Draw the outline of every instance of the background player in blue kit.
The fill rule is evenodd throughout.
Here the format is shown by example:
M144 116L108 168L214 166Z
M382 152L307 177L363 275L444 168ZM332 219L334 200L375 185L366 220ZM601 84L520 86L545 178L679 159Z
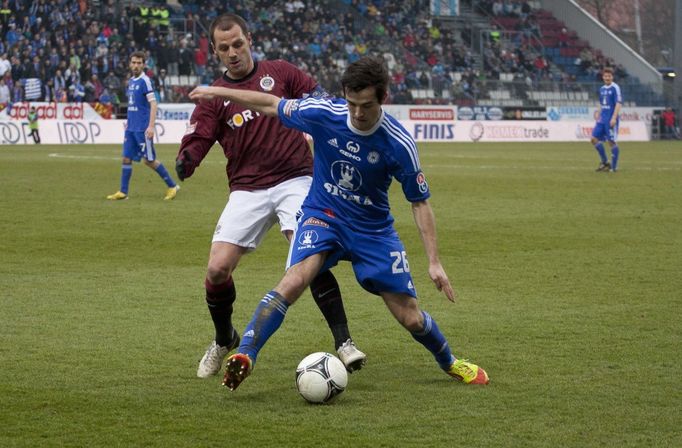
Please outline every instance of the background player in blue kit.
M619 85L613 82L613 71L610 67L602 70L602 76L604 84L599 91L599 107L597 112L598 116L595 126L592 133L591 143L595 146L600 158L600 164L596 171L601 172L616 172L619 158L619 149L617 142L619 123L619 116L622 105L622 94ZM604 146L604 141L608 141L611 148L611 163L608 162Z
M412 204L413 215L429 260L429 274L438 289L444 292L449 300L454 301L455 294L438 256L434 215L428 200L430 192L420 165L415 142L399 122L383 111L382 104L387 98L389 77L382 59L365 57L349 65L342 78L342 87L346 99L281 99L269 94L216 87L197 87L189 97L199 100L221 97L240 103L263 114L279 117L284 125L312 134L315 144L313 184L302 206L302 213L290 247L286 274L276 287L262 299L245 331L237 352L228 358L223 384L233 391L250 374L261 348L282 323L289 306L295 302L316 275L329 269L342 260L351 260L357 281L367 291L381 296L394 317L413 337L433 354L440 368L453 377L468 384L486 384L490 381L485 371L477 365L454 357L444 336L431 316L419 309L404 246L394 228L388 200L388 190L393 177L400 182L406 199Z
M147 166L156 171L168 187L164 200L170 200L174 199L180 187L174 181L162 163L157 160L153 143L157 104L151 79L144 73L145 56L143 52L137 51L130 55L130 68L132 76L128 83L127 93L128 98L127 121L123 146L121 179L120 190L106 197L110 200L123 200L128 198L129 185L132 174L132 161L142 161Z

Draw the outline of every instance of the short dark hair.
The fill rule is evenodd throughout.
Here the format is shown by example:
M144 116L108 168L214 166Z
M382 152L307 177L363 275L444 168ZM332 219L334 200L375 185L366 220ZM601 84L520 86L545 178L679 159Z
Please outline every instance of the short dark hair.
M602 76L605 73L610 73L612 76L614 73L614 72L613 68L609 67L606 67L602 69Z
M244 35L247 36L249 35L249 30L247 22L240 16L236 14L227 13L219 16L214 19L211 23L209 28L210 40L213 45L215 45L214 37L214 33L216 29L223 31L227 31L236 25L240 27Z
M383 58L366 56L359 59L349 65L342 76L341 83L344 94L348 91L357 92L369 87L374 87L377 99L381 103L383 101L388 89L389 79L389 73Z
M146 61L146 56L144 52L142 51L134 51L130 56L130 60L132 60L134 58L138 58L142 59L143 63Z

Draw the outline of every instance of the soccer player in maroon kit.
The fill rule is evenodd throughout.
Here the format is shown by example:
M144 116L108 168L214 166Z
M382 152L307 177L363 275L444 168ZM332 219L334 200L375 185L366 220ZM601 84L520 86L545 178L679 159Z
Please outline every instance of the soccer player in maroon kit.
M218 222L212 241L205 283L207 304L215 327L216 335L199 364L197 376L206 378L219 372L228 353L239 345L240 338L231 321L232 305L236 298L236 291L232 275L243 255L256 248L272 225L278 221L285 237L290 240L296 227L296 214L308 191L312 178L312 154L307 142L300 132L284 127L276 117L264 116L236 104L217 99L198 104L190 120L190 126L182 140L176 162L176 170L181 181L190 177L216 141L221 145L228 162L226 169L230 188L229 200ZM211 22L210 33L212 50L228 70L211 85L264 92L287 98L327 95L312 78L284 60L254 62L251 53L252 38L246 23L239 15L223 14ZM339 356L349 371L358 370L365 362L367 356L355 347L350 334L338 284L331 271L315 277L310 287L312 295L330 327Z

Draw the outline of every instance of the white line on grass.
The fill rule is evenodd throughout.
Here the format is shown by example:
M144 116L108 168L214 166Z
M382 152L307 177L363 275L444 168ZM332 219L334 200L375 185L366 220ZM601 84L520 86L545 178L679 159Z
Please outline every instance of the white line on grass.
M89 160L93 159L100 160L120 160L121 156L114 158L110 157L96 156L83 156L69 155L57 153L50 153L47 157L57 158L78 159Z
M63 158L77 160L108 160L121 161L121 156L115 157L95 156L85 155L71 155L59 153L49 153L47 157L56 158ZM219 164L223 164L226 162L216 161L207 160L202 161L202 165L207 163L212 164L212 163Z

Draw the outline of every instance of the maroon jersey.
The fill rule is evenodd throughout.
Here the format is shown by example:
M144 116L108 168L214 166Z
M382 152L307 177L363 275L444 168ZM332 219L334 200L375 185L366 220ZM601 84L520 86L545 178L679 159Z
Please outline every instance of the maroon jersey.
M182 140L179 152L189 154L190 160L187 174L190 175L203 159L216 141L221 145L228 161L226 169L231 191L265 189L299 176L312 175L312 153L302 133L283 126L278 117L266 116L221 98L199 103L191 116L190 126ZM277 60L255 62L254 70L244 78L235 81L225 76L213 82L213 86L264 92L283 98L301 98L315 91L318 83L288 62Z

